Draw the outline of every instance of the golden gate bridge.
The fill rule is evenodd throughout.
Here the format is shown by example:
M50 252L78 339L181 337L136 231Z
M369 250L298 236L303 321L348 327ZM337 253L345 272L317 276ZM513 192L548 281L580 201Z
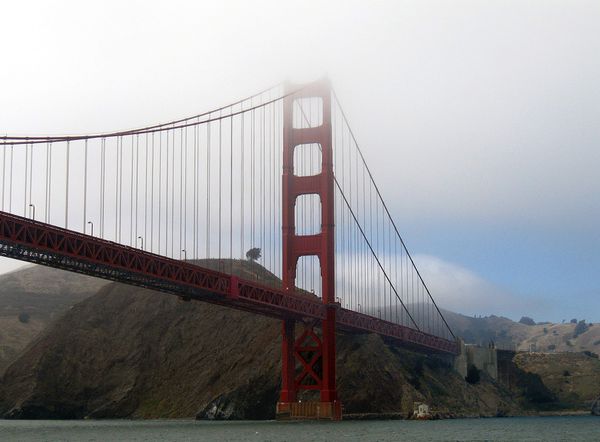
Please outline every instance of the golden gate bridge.
M410 255L371 172L339 102L328 81L324 80L304 85L279 85L215 110L160 124L119 132L64 136L0 136L0 255L152 289L190 300L204 301L282 319L282 384L277 413L292 417L309 415L341 419L341 404L337 395L335 371L335 331L350 333L377 333L395 344L428 353L455 354L458 350L456 340ZM253 278L241 278L235 268L247 255L258 262ZM299 402L299 394L307 390L318 393L318 399Z

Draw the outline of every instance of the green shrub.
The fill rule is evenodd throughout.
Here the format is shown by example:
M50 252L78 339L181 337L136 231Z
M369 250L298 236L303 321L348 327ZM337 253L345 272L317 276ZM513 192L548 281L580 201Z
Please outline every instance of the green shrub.
M519 321L519 323L530 326L536 325L535 321L531 318L526 316L523 316Z
M585 323L585 320L582 320L577 323L577 324L574 331L574 337L576 337L584 333L588 330L589 326Z

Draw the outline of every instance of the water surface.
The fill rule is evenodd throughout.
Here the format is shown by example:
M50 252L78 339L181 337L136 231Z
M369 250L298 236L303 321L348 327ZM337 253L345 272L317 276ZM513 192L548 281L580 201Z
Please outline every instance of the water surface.
M244 421L232 422L215 422L184 420L100 420L66 421L24 421L0 420L0 441L134 441L337 441L444 441L448 440L533 441L600 441L600 417L588 416L572 417L531 417L447 420L435 421L373 421L309 422Z

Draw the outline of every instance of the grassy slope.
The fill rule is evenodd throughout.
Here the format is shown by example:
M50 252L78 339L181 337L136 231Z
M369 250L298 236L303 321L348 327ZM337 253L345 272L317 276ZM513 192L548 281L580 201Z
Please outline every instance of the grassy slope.
M600 394L600 360L580 353L521 353L515 357L515 364L525 371L538 374L543 380L544 384L555 394L559 402L570 408L582 408L589 409L592 403Z
M72 306L95 293L108 282L102 280L46 267L33 265L0 276L0 375L4 371L8 364L13 361L22 350L52 321L60 316ZM25 323L18 320L20 313L28 313L29 321Z

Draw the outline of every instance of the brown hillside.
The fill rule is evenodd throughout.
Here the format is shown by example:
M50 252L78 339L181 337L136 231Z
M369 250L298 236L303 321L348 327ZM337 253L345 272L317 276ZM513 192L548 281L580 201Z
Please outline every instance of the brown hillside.
M280 382L280 322L274 320L199 302L184 302L175 297L134 287L111 283L95 295L76 305L50 327L6 372L0 385L0 413L13 417L38 418L125 417L175 417L272 418ZM477 385L468 384L444 362L387 346L379 337L372 335L350 336L341 334L338 339L338 388L347 413L380 412L399 412L408 415L414 401L426 401L440 412L469 415L517 414L521 409L509 392L485 378ZM256 265L238 261L231 264L242 272L256 272Z
M39 333L53 320L60 316L68 309L75 304L97 292L107 281L42 266L33 265L0 276L0 376L5 369L30 342ZM27 321L18 320L21 314L27 314Z
M525 325L506 318L493 315L487 317L475 318L448 311L443 311L444 316L455 334L462 337L468 343L486 345L492 340L500 348L509 348L521 351L558 352L576 352L589 351L600 354L600 324L589 324L584 332L576 336L575 329L577 324L555 324L551 323L534 325Z
M567 407L576 408L590 409L594 400L600 396L600 360L581 353L571 353L525 353L517 354L514 361L518 367L525 371L537 374L542 378L544 383L557 397L559 401Z

